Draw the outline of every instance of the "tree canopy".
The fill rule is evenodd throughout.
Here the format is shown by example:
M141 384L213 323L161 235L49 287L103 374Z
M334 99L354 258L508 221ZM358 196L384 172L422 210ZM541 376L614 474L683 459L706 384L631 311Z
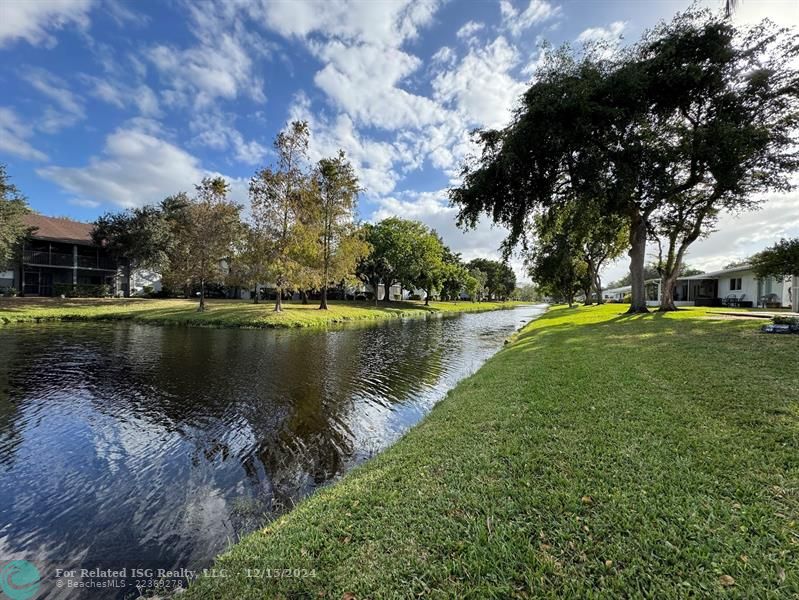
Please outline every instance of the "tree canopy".
M796 130L799 78L793 65L799 52L796 36L765 23L746 31L736 29L728 20L707 11L691 10L647 33L638 44L614 54L577 55L566 48L551 55L524 96L512 123L500 131L480 131L475 138L482 152L464 165L462 184L451 190L451 200L460 207L460 224L471 227L484 213L509 229L506 252L519 243L526 245L535 235L537 214L569 210L570 205L599 206L599 216L624 219L628 237L632 293L631 312L646 311L644 266L647 240L658 237L665 241L663 309L674 308L670 293L689 245L710 231L719 213L755 208L762 191L791 189L790 175L799 167Z
M19 242L26 234L28 230L23 221L24 215L30 212L25 197L11 181L5 165L0 162L0 270L5 270L12 264Z

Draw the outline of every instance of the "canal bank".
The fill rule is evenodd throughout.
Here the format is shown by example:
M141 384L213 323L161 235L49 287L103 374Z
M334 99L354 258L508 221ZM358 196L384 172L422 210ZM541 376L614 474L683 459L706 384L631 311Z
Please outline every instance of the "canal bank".
M327 598L458 597L493 598L636 596L665 598L718 595L726 589L739 597L792 597L799 594L799 496L796 492L799 479L798 343L790 336L762 336L756 323L711 319L704 310L684 310L677 313L625 316L623 305L552 310L531 324L474 375L463 381L398 443L223 554L215 564L224 577L203 578L190 588L186 598L224 598L323 597Z
M228 328L284 328L317 327L357 321L370 321L490 311L513 308L524 303L516 302L483 302L455 301L423 303L410 301L381 303L377 306L364 302L330 301L328 310L318 310L318 303L305 304L284 301L282 312L274 312L272 303L266 302L255 304L250 301L226 300L206 300L207 308L205 312L197 312L197 301L180 299L60 299L38 298L0 298L0 324L49 322L56 321L132 321L154 325L168 325Z

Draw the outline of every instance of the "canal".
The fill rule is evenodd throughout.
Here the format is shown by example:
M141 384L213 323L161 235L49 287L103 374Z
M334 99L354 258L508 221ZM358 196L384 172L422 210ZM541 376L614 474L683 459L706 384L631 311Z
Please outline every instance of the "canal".
M501 348L508 335L544 311L542 306L524 306L509 310L315 330L256 330L156 327L129 323L20 325L0 327L0 560L27 559L43 573L43 587L55 568L204 568L232 542L292 507L298 501L392 443L431 409L453 386ZM119 590L94 591L86 597L135 597ZM63 597L56 590L44 597Z

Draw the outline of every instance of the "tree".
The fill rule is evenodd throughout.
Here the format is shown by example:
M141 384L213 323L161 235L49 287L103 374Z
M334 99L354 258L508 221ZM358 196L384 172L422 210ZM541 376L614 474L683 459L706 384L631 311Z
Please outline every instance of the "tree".
M337 156L320 160L314 175L314 201L311 208L318 251L317 271L321 294L320 309L327 310L327 290L331 281L339 281L353 277L358 260L366 254L368 248L360 237L355 222L355 213L358 194L360 190L354 169L345 156L342 150Z
M472 301L481 301L486 291L486 287L488 279L488 275L483 271L476 267L468 267L467 264L469 275L472 280L467 280L467 289Z
M642 50L644 69L651 84L651 115L660 133L656 145L664 167L653 180L653 195L660 201L651 228L667 241L660 310L675 310L673 294L685 252L691 244L711 231L720 211L738 212L756 207L760 193L773 190L784 191L791 189L790 175L799 168L799 156L796 152L796 120L799 115L799 74L787 64L799 56L798 36L785 36L764 23L747 33L738 32L729 22L704 14L689 13L656 30L651 41Z
M616 214L603 214L599 205L589 199L581 202L573 201L555 210L551 209L534 220L534 228L537 238L545 241L558 237L566 237L574 257L585 262L590 285L596 296L598 305L604 303L602 291L601 274L602 269L608 262L619 257L627 247L628 235L625 220ZM586 303L591 304L592 289L586 291Z
M196 195L183 210L184 221L179 231L179 237L175 242L182 250L186 277L191 282L199 284L200 290L199 313L205 310L206 284L214 278L221 278L225 273L226 262L233 253L233 246L240 235L240 206L228 200L229 185L222 177L213 178L207 177L196 187Z
M295 287L303 264L298 258L309 250L308 245L311 239L308 229L302 219L302 213L309 189L309 178L304 170L309 142L309 131L307 122L295 121L276 137L274 145L278 159L274 168L266 167L258 171L251 180L249 190L252 218L256 234L262 238L258 245L266 250L260 256L266 271L276 286L277 297L274 310L279 313L282 309L282 297L285 291Z
M391 270L384 255L380 249L382 242L379 229L377 225L365 224L362 229L362 233L363 239L366 245L366 253L357 260L355 272L356 277L365 284L370 285L374 293L374 303L376 307L378 303L378 288L386 273ZM388 295L388 290L386 287L386 295Z
M522 241L535 213L589 200L600 203L603 212L627 219L632 293L630 312L646 312L644 262L649 233L675 234L673 258L666 260L664 278L673 278L688 246L712 225L712 217L720 211L750 208L753 191L790 188L788 175L798 167L795 153L796 71L790 67L799 50L795 37L762 25L743 35L728 22L703 11L690 11L654 31L632 49L613 56L574 56L565 50L553 54L528 91L511 125L500 131L483 131L477 137L483 153L465 164L462 185L450 191L451 200L460 207L460 222L469 227L485 212L510 230L505 250Z
M162 270L168 262L168 252L172 242L171 230L160 206L143 206L115 213L106 213L95 221L92 236L94 243L103 247L124 266L128 282L133 270L140 269ZM129 295L128 289L125 294Z
M441 285L446 273L446 266L444 262L444 246L440 237L433 231L428 230L420 235L413 247L412 258L412 265L408 266L414 270L414 274L411 279L415 287L422 289L426 292L424 305L428 306L431 298Z
M18 189L11 181L4 164L0 163L0 270L6 270L12 264L19 247L20 242L28 232L28 228L23 221L23 217L30 212L25 198Z
M474 275L474 270L479 271L485 275L485 279L484 288L489 300L508 298L516 286L516 278L512 269L505 263L482 258L477 258L469 262L467 266Z
M544 293L556 298L565 300L569 307L573 306L576 294L581 291L586 292L586 303L590 303L591 280L586 263L580 255L580 250L574 245L574 239L564 234L560 233L548 237L533 250L527 261L530 275L533 281Z
M794 276L799 275L799 238L792 239L782 239L776 244L754 255L751 260L756 275L761 278L773 277L777 279L788 280Z

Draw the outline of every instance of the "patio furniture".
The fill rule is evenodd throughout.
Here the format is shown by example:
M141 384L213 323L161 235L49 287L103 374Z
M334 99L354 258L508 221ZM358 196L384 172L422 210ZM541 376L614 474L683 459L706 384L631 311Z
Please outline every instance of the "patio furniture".
M781 303L779 295L775 293L770 293L765 295L760 298L760 305L764 308L781 308Z
M735 294L728 294L730 295L726 296L723 302L724 306L730 307L737 306L738 300L737 295Z

